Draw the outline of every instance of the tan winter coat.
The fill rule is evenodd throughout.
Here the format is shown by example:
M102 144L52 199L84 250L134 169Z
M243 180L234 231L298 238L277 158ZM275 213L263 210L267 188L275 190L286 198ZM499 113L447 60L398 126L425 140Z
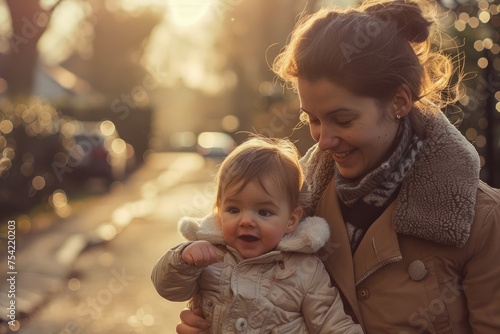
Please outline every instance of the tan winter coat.
M191 266L183 262L181 255L182 249L190 243L181 244L168 251L158 262L153 269L152 280L159 294L166 299L173 301L187 301L198 293L201 297L200 304L206 318L211 325L210 333L292 333L296 334L319 333L332 334L336 333L363 334L361 327L353 323L350 317L345 314L340 296L337 289L331 286L329 276L319 258L312 254L323 246L329 235L329 230L325 221L317 217L310 217L300 223L294 233L287 235L275 250L255 258L243 259L236 250L228 246L223 261L204 268ZM207 240L215 244L224 244L221 231L210 217L206 217L199 226L194 220L183 221L180 227L181 233L190 240Z
M370 227L353 256L333 183L333 163L329 155L313 147L303 160L316 214L326 219L331 229L331 238L322 250L325 266L343 295L346 310L364 326L365 332L370 334L449 333L500 334L500 191L478 181L479 165L476 151L442 115L433 123L429 123L429 135L415 164L404 180L398 197Z

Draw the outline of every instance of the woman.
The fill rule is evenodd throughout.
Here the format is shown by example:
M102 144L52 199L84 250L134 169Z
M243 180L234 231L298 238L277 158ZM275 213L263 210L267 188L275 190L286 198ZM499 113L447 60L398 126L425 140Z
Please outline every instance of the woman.
M347 10L322 10L305 19L294 31L290 43L275 61L274 68L278 75L297 89L303 113L316 143L302 159L311 202L308 213L324 217L331 226L331 238L320 254L333 281L342 294L347 312L370 333L500 333L500 192L479 181L479 159L475 150L442 113L441 109L458 98L457 91L448 85L453 72L452 61L429 46L438 36L422 3L400 0L393 1L375 0ZM184 311L177 329L179 333L197 333L196 324L202 320L199 313Z

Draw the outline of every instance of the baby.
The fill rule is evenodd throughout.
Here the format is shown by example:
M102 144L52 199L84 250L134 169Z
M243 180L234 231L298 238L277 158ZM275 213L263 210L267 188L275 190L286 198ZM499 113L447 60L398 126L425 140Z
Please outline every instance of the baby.
M153 269L152 280L159 294L170 301L186 301L196 296L196 303L203 311L205 317L210 324L210 333L363 333L361 327L345 314L338 290L331 286L330 278L321 261L314 253L324 246L329 237L329 227L321 217L302 218L303 212L299 200L303 177L296 148L290 141L283 139L252 138L239 146L224 160L217 175L216 213L202 219L182 218L179 224L180 231L190 241L174 247L161 257Z

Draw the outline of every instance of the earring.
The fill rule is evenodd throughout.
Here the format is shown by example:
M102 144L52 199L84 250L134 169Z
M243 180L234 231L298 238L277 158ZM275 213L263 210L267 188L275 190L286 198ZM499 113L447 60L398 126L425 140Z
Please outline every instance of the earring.
M401 115L400 114L396 114L396 119L399 120L401 119Z

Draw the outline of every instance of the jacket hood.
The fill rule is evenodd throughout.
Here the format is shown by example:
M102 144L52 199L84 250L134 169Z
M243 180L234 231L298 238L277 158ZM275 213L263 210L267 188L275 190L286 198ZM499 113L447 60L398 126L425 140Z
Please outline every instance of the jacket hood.
M427 136L423 141L423 146L413 166L404 179L397 198L393 216L394 226L397 233L421 238L448 246L463 247L470 235L471 226L473 222L480 167L478 154L476 150L456 128L449 121L443 113L439 112L436 116L421 116L426 126ZM308 213L313 212L324 190L334 175L334 161L328 153L320 151L316 144L307 152L302 161L311 201Z
M307 217L300 222L295 230L291 233L286 234L278 244L275 250L305 253L315 253L325 245L329 238L330 234L329 226L323 218L317 217ZM208 241L213 244L217 244L226 245L217 217L213 215L209 215L203 218L183 217L178 223L178 228L181 235L189 241L204 240Z

